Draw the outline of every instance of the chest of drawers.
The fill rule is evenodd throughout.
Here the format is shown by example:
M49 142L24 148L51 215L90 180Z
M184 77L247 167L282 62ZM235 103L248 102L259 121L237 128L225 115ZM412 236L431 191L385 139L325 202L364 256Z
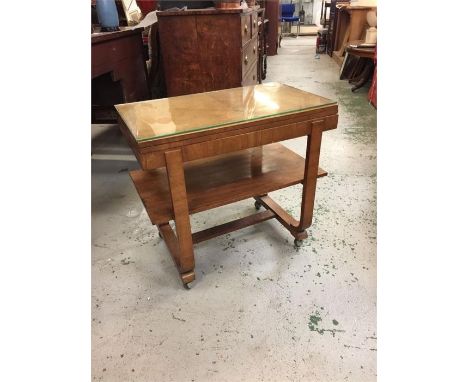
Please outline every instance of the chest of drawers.
M158 21L159 47L162 58L162 70L164 74L166 90L169 97L251 85L258 83L258 15L256 10L252 9L218 10L212 9L169 12L158 12Z

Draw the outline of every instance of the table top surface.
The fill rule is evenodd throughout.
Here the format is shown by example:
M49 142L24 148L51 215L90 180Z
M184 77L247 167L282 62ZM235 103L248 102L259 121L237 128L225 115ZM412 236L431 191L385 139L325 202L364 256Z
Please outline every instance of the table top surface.
M100 27L95 29L95 30L91 35L91 40L92 44L104 41L109 40L120 38L134 34L141 34L144 28L138 27L139 28L133 27L127 27L121 26L119 31L109 32L100 32Z
M137 142L149 141L164 137L200 131L283 115L317 109L336 104L336 102L296 88L277 83L265 83L255 85L209 92L117 105L115 107L123 121Z

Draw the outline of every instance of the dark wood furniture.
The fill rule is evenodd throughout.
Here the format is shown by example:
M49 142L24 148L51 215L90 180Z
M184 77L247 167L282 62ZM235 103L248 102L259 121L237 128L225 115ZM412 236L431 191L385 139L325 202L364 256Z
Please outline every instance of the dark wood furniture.
M333 48L334 50L332 56L339 65L341 65L343 61L343 55L348 44L355 41L364 39L367 23L367 12L375 8L372 7L344 5L338 9L335 28Z
M268 44L267 39L269 24L269 19L266 18L265 13L265 8L260 8L257 10L258 14L258 26L259 40L258 47L259 51L258 70L258 75L259 83L266 79L267 68Z
M258 19L257 10L249 9L227 9L223 10L211 9L158 12L158 22L160 49L167 92L168 97L211 91L254 84L258 82L257 64L259 55L258 48Z
M270 219L276 219L294 236L296 246L308 236L306 230L312 223L317 177L327 175L319 166L322 132L337 127L337 103L298 89L276 83L265 84L115 106L120 116L120 126L143 169L129 173L152 222L156 225L170 252L185 286L195 279L195 264L193 244ZM189 215L252 197L257 208L264 207L265 211L198 232L192 233ZM268 196L269 192L302 183L302 205L299 220L295 219ZM305 160L277 142L301 136L308 136ZM177 235L168 224L172 219L175 223Z
M261 3L260 1L261 7L265 8L265 17L268 18L269 22L267 38L267 55L272 56L277 54L278 46L279 17L280 13L279 10L280 4L279 0L265 0Z
M329 4L329 16L327 26L326 25L327 33L326 50L329 55L332 56L335 44L336 34L336 27L338 24L337 18L338 19L339 8L350 3L350 1L343 1L331 0Z
M359 89L367 83L371 77L373 73L374 69L374 62L375 48L362 48L351 46L346 47L346 54L356 56L358 61L354 64L349 77L349 82L353 84L351 91L353 92Z
M146 65L143 52L142 29L131 30L130 28L121 27L121 31L116 32L96 33L91 33L92 85L92 122L115 121L116 115L112 113L115 103L142 101L149 98ZM97 115L100 111L105 111L106 118L99 120Z

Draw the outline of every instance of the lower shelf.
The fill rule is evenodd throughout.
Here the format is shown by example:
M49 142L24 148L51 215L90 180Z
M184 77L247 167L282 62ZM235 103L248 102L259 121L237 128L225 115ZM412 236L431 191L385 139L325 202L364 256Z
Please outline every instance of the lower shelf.
M255 196L264 194L302 182L304 174L304 160L305 159L278 143L262 146L211 158L184 163L185 178L189 210L191 214L228 204ZM162 224L174 219L173 211L167 176L166 167L151 171L131 171L130 175L153 224ZM326 172L319 168L318 177L325 176Z

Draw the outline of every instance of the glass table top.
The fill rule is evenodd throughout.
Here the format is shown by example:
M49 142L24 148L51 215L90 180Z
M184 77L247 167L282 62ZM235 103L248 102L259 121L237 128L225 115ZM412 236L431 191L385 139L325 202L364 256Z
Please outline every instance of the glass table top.
M169 136L209 129L280 115L319 108L324 106L336 104L336 102L290 86L277 83L266 83L255 85L209 92L116 105L117 111L134 137L139 142L146 141Z

